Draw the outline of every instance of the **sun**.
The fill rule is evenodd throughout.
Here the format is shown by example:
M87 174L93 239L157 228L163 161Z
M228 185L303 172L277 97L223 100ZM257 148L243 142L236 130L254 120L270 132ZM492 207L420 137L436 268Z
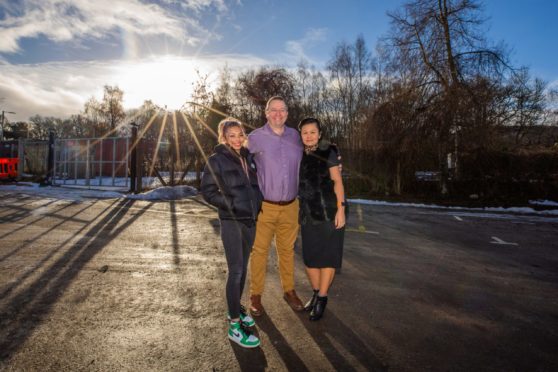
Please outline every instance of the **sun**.
M192 58L169 56L162 56L145 60L120 62L115 66L112 80L124 93L124 105L127 109L141 106L145 100L150 100L154 103L169 110L178 109L191 98L194 83L199 79L198 71L202 74L210 73L206 66L202 66Z

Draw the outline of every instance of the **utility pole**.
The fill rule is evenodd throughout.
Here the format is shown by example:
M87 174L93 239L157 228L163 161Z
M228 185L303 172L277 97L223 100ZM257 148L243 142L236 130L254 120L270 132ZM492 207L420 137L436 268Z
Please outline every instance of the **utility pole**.
M4 139L4 124L5 114L16 114L15 112L7 111L2 110L1 114L0 125L0 141L3 141Z

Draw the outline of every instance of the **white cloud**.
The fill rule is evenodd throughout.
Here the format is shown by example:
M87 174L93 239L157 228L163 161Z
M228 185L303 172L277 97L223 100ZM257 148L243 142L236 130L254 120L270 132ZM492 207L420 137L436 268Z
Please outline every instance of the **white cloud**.
M313 28L306 31L305 35L300 39L287 41L285 45L286 52L289 56L289 58L293 58L297 60L304 60L312 62L312 58L309 57L307 51L312 48L326 40L327 29L323 28L319 28L317 29Z
M169 109L178 108L189 99L193 83L197 80L196 69L216 79L219 70L226 64L232 72L262 65L268 65L269 61L249 55L222 55L200 56L196 58L168 56L132 61L59 62L37 64L15 65L0 62L0 97L3 97L2 109L17 112L9 117L9 121L26 120L32 115L53 116L62 118L81 112L84 104L92 95L101 100L104 85L117 86L124 91L124 104L126 108L139 107L147 98L162 106L166 105Z
M185 1L177 1L183 8L191 10L195 10L197 12L201 12L208 8L213 8L220 12L225 12L227 9L227 7L224 0L189 0Z
M202 10L207 9L214 13L226 12L226 6L223 0L190 0L182 3L188 6L191 11L178 14L160 4L147 4L138 0L25 0L17 3L20 7L1 5L7 16L0 23L0 53L15 53L20 51L20 43L23 38L35 38L42 35L50 40L57 42L79 41L90 38L102 38L119 31L144 36L163 36L192 45L197 45L204 39L216 37L199 23L198 18Z
M90 65L84 64L79 65L50 63L43 65L0 65L0 74L4 77L0 81L0 97L4 97L3 106L8 110L17 112L9 118L13 120L26 120L30 116L36 114L63 117L80 111L73 111L74 108L82 106L85 101L83 95L85 90L91 89L90 82L79 78L79 71L87 70L94 76L101 71Z

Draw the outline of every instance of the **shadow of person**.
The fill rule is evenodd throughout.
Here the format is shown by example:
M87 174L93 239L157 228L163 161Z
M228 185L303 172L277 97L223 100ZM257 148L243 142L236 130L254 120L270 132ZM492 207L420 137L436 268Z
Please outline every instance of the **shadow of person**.
M229 340L231 347L234 352L239 365L240 371L265 371L267 368L267 360L263 351L261 347L251 348L244 348L240 346L233 341ZM253 333L258 336L257 332Z
M355 371L357 369L343 353L329 340L335 340L336 344L340 344L346 350L345 354L349 354L368 370L373 371L386 371L388 369L350 327L349 327L328 308L320 321L310 321L308 318L309 312L298 313L302 323L313 338L315 342L334 368L339 371Z
M303 361L287 342L286 340L266 313L265 313L256 319L257 326L262 332L266 334L269 339L269 341L276 350L283 361L287 370L290 371L309 371ZM265 343L262 347L266 347Z
M49 267L41 271L37 278L26 287L22 289L0 307L0 319L7 319L0 329L0 364L10 358L45 320L64 293L90 261L94 259L97 254L102 251L117 237L145 213L151 207L152 203L146 205L134 215L128 216L128 212L135 202L129 199L120 201L112 208L114 212L106 213L101 217L86 222L76 233L81 237L64 250ZM71 240L69 239L51 250L55 252L61 250ZM45 260L41 265L47 265Z

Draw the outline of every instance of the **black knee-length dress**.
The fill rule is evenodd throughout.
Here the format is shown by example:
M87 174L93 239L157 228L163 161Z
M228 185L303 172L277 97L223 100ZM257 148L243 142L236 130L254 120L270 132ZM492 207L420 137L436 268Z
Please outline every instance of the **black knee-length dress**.
M344 234L344 227L340 229L335 229L335 215L337 211L337 199L333 188L334 184L329 175L329 168L339 164L337 147L329 144L322 144L314 151L304 154L301 161L300 172L299 194L300 204L300 217L303 259L305 266L312 268L340 268L342 263Z

